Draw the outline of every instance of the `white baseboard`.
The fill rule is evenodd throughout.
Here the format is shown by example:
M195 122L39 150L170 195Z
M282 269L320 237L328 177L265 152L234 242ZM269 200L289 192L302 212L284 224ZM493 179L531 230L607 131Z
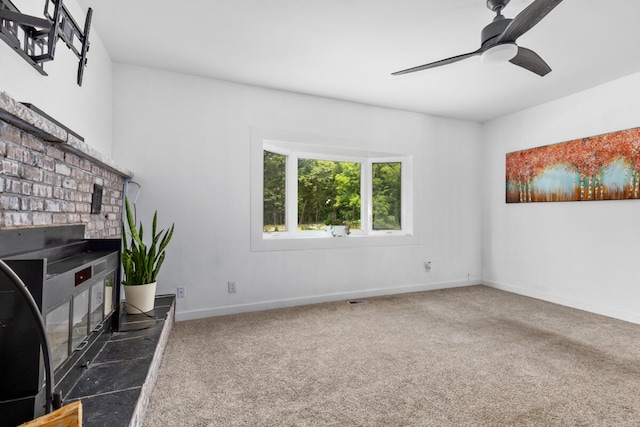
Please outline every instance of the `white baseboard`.
M640 313L633 313L610 307L602 306L588 302L582 301L576 299L559 296L551 293L534 291L516 286L508 284L487 280L481 281L486 286L538 299L554 303L565 306L582 310L629 322L640 324Z
M481 284L479 280L471 280L409 285L400 287L384 288L338 293L296 298L267 301L197 310L183 311L176 311L176 321L182 321L233 314L259 311L305 305L370 297L398 294L476 285Z

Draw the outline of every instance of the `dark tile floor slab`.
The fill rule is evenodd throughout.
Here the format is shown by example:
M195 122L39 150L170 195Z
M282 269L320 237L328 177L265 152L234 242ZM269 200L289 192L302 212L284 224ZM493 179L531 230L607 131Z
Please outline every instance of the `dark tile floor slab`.
M131 322L121 325L121 329L119 332L115 332L111 338L111 341L126 339L130 339L143 336L153 336L157 338L162 332L163 324L164 320L162 319L155 320Z
M81 400L83 408L83 425L90 427L101 427L128 426L133 416L134 412L140 392L140 387L132 389L126 390L84 398Z
M75 399L137 387L141 387L146 379L151 362L152 356L130 360L95 364L89 367L86 372L69 392L68 398Z
M158 340L159 334L153 333L154 334L142 335L130 338L114 339L107 342L100 353L94 358L94 363L102 363L122 361L137 359L143 357L149 357L153 356Z

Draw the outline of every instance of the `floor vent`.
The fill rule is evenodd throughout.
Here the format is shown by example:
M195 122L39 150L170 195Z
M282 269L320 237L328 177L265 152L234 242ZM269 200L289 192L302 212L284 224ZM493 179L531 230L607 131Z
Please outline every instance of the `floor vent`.
M350 301L347 302L351 305L362 304L366 304L369 302L366 300L352 300Z

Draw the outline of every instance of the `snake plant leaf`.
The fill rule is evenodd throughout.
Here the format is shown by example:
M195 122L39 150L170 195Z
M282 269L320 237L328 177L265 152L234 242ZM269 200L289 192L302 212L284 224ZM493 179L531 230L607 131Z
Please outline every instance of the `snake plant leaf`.
M163 252L166 247L171 239L173 235L174 229L174 225L172 225L168 233L167 232L160 243L159 252Z
M154 214L152 222L152 237L155 239L157 227L157 211L155 211Z
M132 238L139 246L145 246L141 239L141 237L136 229L136 225L133 216L129 203L128 198L125 198L125 204L126 216L129 229ZM142 233L142 224L140 224L141 228Z
M159 270L163 263L165 258L165 252L162 252L159 258L157 263L156 268L153 272L151 277L152 281L156 281L157 273L158 275Z

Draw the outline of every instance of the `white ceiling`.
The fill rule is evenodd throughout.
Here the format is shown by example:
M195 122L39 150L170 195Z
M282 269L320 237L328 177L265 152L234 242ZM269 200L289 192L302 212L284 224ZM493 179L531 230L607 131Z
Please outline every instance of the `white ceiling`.
M509 63L496 66L481 64L479 56L443 67L402 76L390 76L392 72L475 50L480 46L480 30L495 17L482 0L78 0L81 6L94 8L93 24L114 61L237 82L393 108L481 122L558 98L640 71L640 0L565 0L534 28L518 39L518 44L536 51L554 70L543 78ZM511 19L533 0L512 0L503 13ZM86 73L91 73L91 53Z

